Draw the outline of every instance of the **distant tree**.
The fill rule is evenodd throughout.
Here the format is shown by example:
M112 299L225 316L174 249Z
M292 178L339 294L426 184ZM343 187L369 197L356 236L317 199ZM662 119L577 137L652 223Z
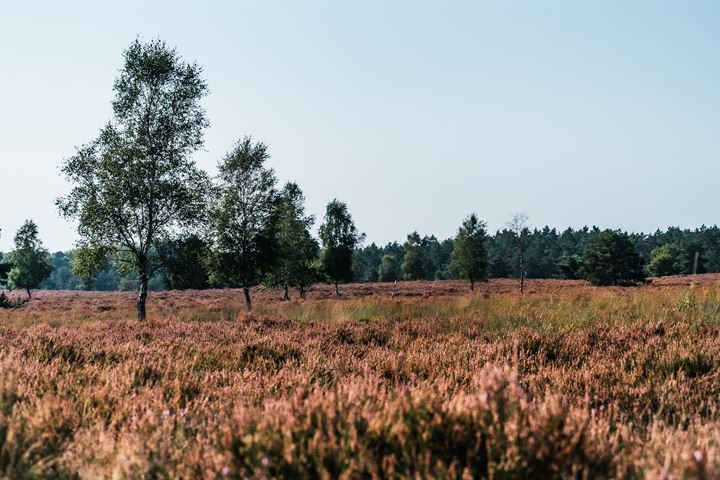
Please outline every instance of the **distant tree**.
M53 269L48 251L42 247L42 243L38 237L38 230L36 225L32 220L27 220L16 234L14 239L15 249L8 254L8 259L12 267L8 274L8 284L11 289L25 289L31 299L31 290L38 288L43 281L51 275Z
M314 222L314 217L305 213L304 203L305 199L299 186L294 183L287 183L280 193L277 210L277 226L276 230L278 253L278 260L268 279L269 284L283 288L283 299L289 300L289 287L297 287L302 297L310 286L322 278L318 270L319 246L317 241L312 237L310 230Z
M266 167L265 163L270 157L265 143L254 143L249 136L238 142L219 164L218 196L210 210L211 249L207 262L211 283L229 286L240 286L243 290L247 311L252 309L250 288L259 284L267 274L272 272L277 260L277 248L276 235L278 195L275 188L276 179L274 170Z
M169 290L180 290L191 289L200 290L209 288L209 273L206 267L206 261L210 248L209 243L197 234L192 234L186 237L167 241L157 246L162 265L162 279L164 287Z
M644 260L637 252L628 234L619 231L605 230L598 235L583 257L583 271L586 279L595 285L631 285L644 280L643 270Z
M488 241L486 233L486 224L478 219L477 215L473 213L465 219L459 228L454 243L450 268L454 272L460 277L469 280L471 289L474 290L474 285L476 281L483 281L487 280L489 275L487 245Z
M557 264L557 268L560 273L560 278L577 280L581 278L582 274L582 256L574 254L560 259Z
M401 265L404 280L417 280L425 278L425 257L422 239L417 232L408 233L407 239L403 246L405 253L404 259Z
M390 255L383 255L378 271L378 280L381 282L393 282L398 280L399 276L399 269L396 261L394 257Z
M107 250L101 247L85 244L78 245L73 253L71 268L73 275L79 279L81 288L85 290L91 290L95 286L96 278L105 268L107 261Z
M653 276L659 276L676 275L682 273L683 269L683 251L676 245L671 243L663 245L652 250L650 254L650 260L647 267L649 274Z
M446 239L442 241L438 241L435 236L430 236L423 239L423 243L425 247L425 278L431 280L442 280L456 277L450 270L451 257L454 239Z
M490 275L491 278L508 278L513 276L515 269L516 243L514 234L506 228L496 232L489 240L488 254Z
M374 243L371 244L355 250L353 257L353 280L360 283L369 282L377 282L379 267L385 250Z
M76 290L82 287L80 279L73 274L71 266L74 255L73 251L66 252L58 251L50 255L50 262L53 267L53 271L49 277L41 283L40 288L44 290Z
M514 240L516 252L516 256L517 276L519 284L519 290L521 294L524 292L524 286L527 273L527 254L530 232L527 225L528 221L527 215L521 213L513 215L512 219L508 224L508 228L512 233Z
M137 318L142 321L146 316L146 302L150 278L161 266L156 246L179 232L192 229L204 219L208 178L189 157L203 145L203 131L208 124L204 111L199 102L208 93L200 65L184 63L177 52L158 39L144 45L137 40L124 52L124 66L114 84L113 120L102 129L97 139L78 149L77 153L63 164L62 171L74 186L69 195L57 201L60 212L65 218L77 220L79 233L84 243L95 248L121 252L127 255L138 278Z
M352 265L353 257L353 252L364 236L357 231L346 204L335 199L327 205L323 223L319 229L319 234L323 248L321 257L323 267L327 276L335 285L336 296L340 296L338 282L351 281L353 277Z

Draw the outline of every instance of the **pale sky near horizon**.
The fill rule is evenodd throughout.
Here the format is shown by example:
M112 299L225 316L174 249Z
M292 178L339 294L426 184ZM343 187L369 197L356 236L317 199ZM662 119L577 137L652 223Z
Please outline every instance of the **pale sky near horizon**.
M58 171L61 161L94 137L111 114L112 83L121 65L121 53L133 39L163 38L185 58L203 64L211 93L204 102L210 121L204 150L194 157L210 173L235 140L247 134L270 145L271 162L281 181L296 180L306 193L308 210L320 219L326 203L336 197L347 202L359 229L367 234L367 242L402 241L412 230L445 238L451 236L464 216L475 210L494 232L515 212L526 212L533 226L579 227L585 224L639 231L720 223L716 210L720 149L720 3L474 3L355 2L271 3L6 3L0 2L0 251L10 250L15 229L27 218L35 219L46 247L53 251L71 248L76 238L74 227L58 217L53 200L70 189Z

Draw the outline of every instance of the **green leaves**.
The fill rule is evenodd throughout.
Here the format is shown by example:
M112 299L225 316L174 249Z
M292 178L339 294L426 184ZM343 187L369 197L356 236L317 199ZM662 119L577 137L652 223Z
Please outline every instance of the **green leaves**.
M346 204L335 199L327 205L323 224L320 226L319 233L323 248L322 259L323 266L328 277L336 283L343 281L351 281L353 274L352 267L353 253L356 247L365 237L357 231Z
M42 247L42 243L38 237L38 230L36 224L28 219L18 231L14 239L15 249L6 256L12 267L8 273L8 284L11 289L23 289L27 291L29 298L31 295L31 290L39 287L42 281L46 279L52 272L53 269L48 251Z
M605 230L599 234L583 257L582 267L587 280L596 285L626 285L638 283L644 280L643 269L644 259L637 253L629 236L625 232L610 230Z
M143 45L136 39L124 53L124 65L114 85L113 118L100 132L96 139L78 149L75 155L64 162L61 170L74 186L70 193L56 202L61 215L77 221L82 244L95 248L101 248L130 257L132 268L138 272L142 288L146 288L149 276L161 266L156 251L159 243L182 232L194 230L205 218L209 179L189 157L203 145L203 131L209 125L200 101L207 94L207 86L201 75L202 69L195 63L184 63L175 49L170 49L159 39Z
M459 229L453 245L452 258L450 266L450 270L462 278L470 280L472 289L475 281L482 281L487 280L489 274L487 246L488 242L485 222L479 220L476 214L472 214L465 219Z
M218 166L220 173L214 202L210 210L211 252L207 261L211 282L222 285L237 285L247 288L258 284L275 265L277 248L276 235L278 194L275 189L276 181L274 170L264 167L264 162L270 157L263 143L253 144L251 137L246 137L235 145Z

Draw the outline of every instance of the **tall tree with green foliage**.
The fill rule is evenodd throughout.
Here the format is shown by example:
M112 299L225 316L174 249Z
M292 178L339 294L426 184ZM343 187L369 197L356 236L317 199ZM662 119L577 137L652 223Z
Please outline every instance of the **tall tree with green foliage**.
M181 232L192 229L204 219L208 180L206 174L196 167L190 156L203 146L203 131L209 125L200 101L208 92L199 64L184 62L176 50L169 48L159 39L146 44L135 40L124 53L124 65L114 84L113 118L101 131L97 139L79 148L74 156L65 161L62 170L74 187L69 195L58 200L58 207L64 217L78 221L78 231L84 243L90 246L116 252L128 258L138 276L137 318L142 321L146 316L146 303L149 279L161 266L156 246Z
M351 281L353 277L352 263L354 250L365 235L360 234L355 226L346 204L335 199L327 205L323 223L320 227L319 234L322 244L322 253L321 258L323 267L328 277L335 285L336 296L340 295L338 284L344 281Z
M644 260L637 252L628 234L620 231L610 230L605 230L598 235L583 257L582 266L585 278L594 285L632 285L644 280L643 268Z
M283 288L283 299L289 300L289 290L290 286L297 287L302 298L310 286L322 278L318 269L319 245L309 232L315 220L313 216L306 215L304 206L305 198L299 186L294 183L287 183L280 193L277 205L277 235L278 257L277 264L268 278L268 283Z
M278 207L278 194L275 187L277 182L274 170L264 165L270 156L264 143L254 143L248 135L236 144L220 163L216 198L210 209L210 226L211 248L207 262L211 283L227 286L237 286L243 289L247 311L252 309L250 288L259 284L275 268L278 252L276 234Z
M404 280L419 280L425 278L425 255L423 241L417 232L413 232L407 235L406 241L403 246L405 254L401 267Z
M683 252L677 245L670 243L653 249L650 254L650 260L647 266L649 274L653 276L658 276L677 275L683 272Z
M481 221L476 214L473 213L464 220L459 228L453 244L452 257L450 268L456 275L469 281L471 290L474 290L474 285L476 281L484 281L488 279L489 273L488 250L488 241L485 222Z
M399 269L396 261L394 257L390 255L384 255L381 260L378 270L378 281L383 282L394 282L398 280L399 276Z
M24 289L31 299L31 290L38 288L43 281L50 276L53 270L48 251L44 249L38 235L37 225L32 220L27 220L15 235L14 240L15 249L8 254L8 260L11 266L8 276L8 284L11 289Z

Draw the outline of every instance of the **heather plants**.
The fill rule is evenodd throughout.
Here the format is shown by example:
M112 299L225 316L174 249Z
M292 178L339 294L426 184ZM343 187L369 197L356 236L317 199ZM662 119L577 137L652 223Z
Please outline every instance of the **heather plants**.
M463 282L401 284L393 298L387 290L367 291L364 285L347 285L342 300L334 299L334 286L313 288L306 300L281 301L278 291L256 288L254 313L246 313L238 291L160 292L148 306L154 320L137 325L127 312L134 296L124 293L39 293L21 309L0 310L0 478L673 478L716 478L720 473L720 322L720 299L712 276L689 288L680 277L673 286L659 283L634 289L588 287L580 282L528 282L524 296L517 295L514 281L480 283L471 295Z

